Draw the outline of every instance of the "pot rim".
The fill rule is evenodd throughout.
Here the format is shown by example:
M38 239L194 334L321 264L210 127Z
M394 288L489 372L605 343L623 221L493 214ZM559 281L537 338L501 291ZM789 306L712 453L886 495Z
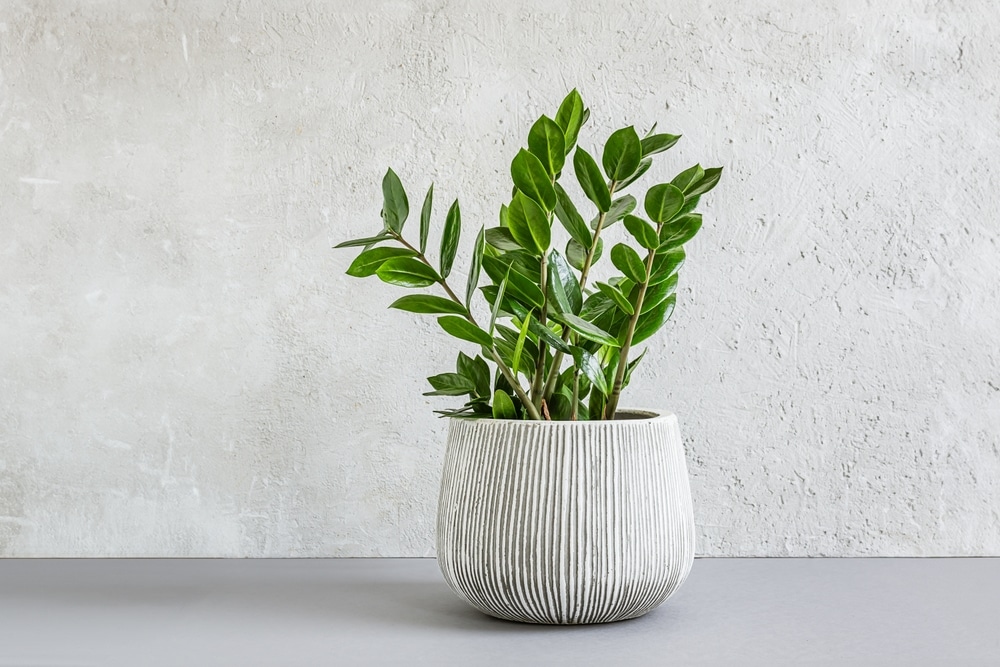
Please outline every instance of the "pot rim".
M452 416L448 419L459 421L476 422L485 424L517 424L541 428L558 428L573 427L577 428L589 426L602 425L606 426L636 424L645 424L663 421L677 421L675 413L648 408L622 408L617 411L618 414L636 415L636 416L624 419L604 420L582 420L574 421L506 419L498 419L482 416Z

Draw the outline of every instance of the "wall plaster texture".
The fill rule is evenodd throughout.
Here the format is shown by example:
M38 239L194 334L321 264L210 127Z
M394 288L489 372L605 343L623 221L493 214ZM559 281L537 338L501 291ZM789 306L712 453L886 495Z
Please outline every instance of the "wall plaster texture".
M626 122L685 135L645 179L651 185L698 161L727 168L724 182L705 203L706 227L689 248L676 315L638 370L626 404L669 409L679 415L689 458L701 556L1000 555L1000 247L997 239L1000 184L1000 10L995 2L811 1L620 3L398 1L385 3L241 1L7 0L0 7L0 556L432 556L434 517L447 425L431 413L450 401L423 397L426 376L451 369L456 349L430 319L384 309L400 290L342 275L354 254L330 246L379 228L380 176L392 164L418 204L428 183L435 181L440 226L445 205L458 195L468 227L457 266L463 272L474 227L493 222L508 190L507 166L537 114L551 113L566 90L578 86L594 113L581 141L589 149Z

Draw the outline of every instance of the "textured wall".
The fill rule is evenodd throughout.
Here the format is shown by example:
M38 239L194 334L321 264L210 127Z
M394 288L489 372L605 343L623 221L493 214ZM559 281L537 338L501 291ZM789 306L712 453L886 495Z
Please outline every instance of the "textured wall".
M417 199L433 179L440 207L460 195L468 227L493 220L508 188L507 166L532 120L577 85L594 112L582 142L590 148L627 121L685 135L645 179L652 184L697 161L727 166L725 179L706 204L706 228L690 246L677 312L634 379L626 404L667 408L679 414L688 449L701 555L859 555L1000 554L1000 249L997 238L1000 197L1000 11L991 0L959 2L675 2L668 13L620 9L629 3L601 0L562 14L529 14L515 2L487 2L506 16L440 0L386 3L373 15L340 13L358 3L176 2L6 0L0 8L0 555L429 556L446 424L430 413L449 400L423 398L425 376L451 368L456 351L431 321L384 308L399 290L342 275L353 254L329 246L379 228L380 176L392 164Z

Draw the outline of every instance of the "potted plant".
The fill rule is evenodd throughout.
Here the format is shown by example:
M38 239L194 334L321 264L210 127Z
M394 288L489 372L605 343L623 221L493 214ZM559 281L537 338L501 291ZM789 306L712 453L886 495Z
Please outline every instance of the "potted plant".
M590 114L576 89L565 97L553 119L542 115L529 130L526 149L519 150L510 166L514 194L500 209L498 226L478 230L463 293L449 283L463 225L457 199L446 213L436 263L428 257L434 186L426 190L415 235L403 236L411 205L399 179L390 168L383 179L383 228L375 236L343 242L336 247L364 247L346 273L412 289L435 288L435 293L406 294L389 307L436 316L441 328L470 348L459 352L455 371L428 377L434 396L465 397L464 405L438 412L451 418L438 513L437 559L447 582L459 596L487 614L515 621L561 624L607 622L640 616L664 601L685 580L693 562L694 525L684 454L676 417L665 412L621 409L620 396L644 354L633 350L662 327L675 309L678 271L685 259L684 245L701 229L702 216L695 211L701 197L719 183L721 168L688 167L669 182L652 185L641 199L624 192L650 168L654 156L672 147L680 136L649 131L642 139L631 125L609 135L599 164L576 140ZM594 213L589 223L559 181L571 170ZM591 269L606 256L617 273L603 282L593 279ZM554 247L554 220L569 234L564 253ZM605 254L605 238L611 233L620 239ZM481 309L472 307L477 293L486 301Z

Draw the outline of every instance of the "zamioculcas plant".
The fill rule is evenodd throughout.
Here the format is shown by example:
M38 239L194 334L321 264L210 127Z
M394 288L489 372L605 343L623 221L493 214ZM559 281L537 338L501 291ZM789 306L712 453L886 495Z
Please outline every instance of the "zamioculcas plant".
M434 186L430 185L421 207L416 241L402 234L410 212L409 200L398 177L390 168L382 181L384 228L375 236L343 242L336 247L365 247L346 272L353 277L376 276L387 283L413 289L436 287L440 292L406 295L389 306L409 312L437 315L439 324L446 333L481 348L473 357L459 352L456 371L427 378L434 389L426 395L467 396L465 405L439 414L515 419L588 420L615 419L621 393L644 354L633 355L634 347L658 331L675 310L678 270L686 258L683 247L701 228L703 216L695 211L701 197L718 184L722 169L691 166L667 183L652 185L642 199L642 209L627 190L651 167L653 156L674 146L680 136L655 132L655 125L642 139L631 125L613 132L603 147L601 164L576 141L590 114L575 89L562 102L554 119L543 115L532 125L524 148L512 160L510 171L514 186L511 200L500 207L499 226L478 231L463 295L450 282L462 225L458 200L447 210L436 264L427 256ZM559 182L570 167L594 212L589 224ZM619 274L603 282L591 281L593 266L606 255ZM556 218L570 235L563 253L553 247L553 223ZM620 221L625 233L605 254L605 236ZM478 290L490 306L481 317L474 314L471 305ZM483 271L490 281L480 286Z

